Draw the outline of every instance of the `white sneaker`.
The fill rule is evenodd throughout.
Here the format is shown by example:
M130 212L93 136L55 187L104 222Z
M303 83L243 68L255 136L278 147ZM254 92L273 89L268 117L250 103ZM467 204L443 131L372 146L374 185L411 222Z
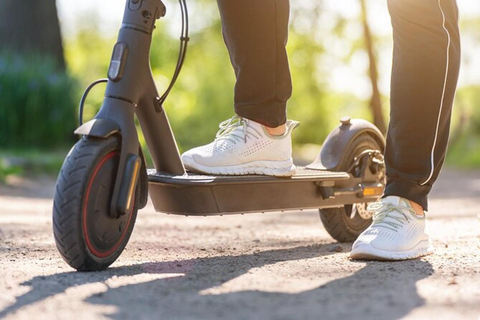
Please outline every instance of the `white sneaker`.
M351 259L374 260L399 260L412 259L433 253L433 249L430 245L428 236L425 232L425 228L426 218L416 215L414 210L408 200L395 196L387 196L379 202L371 204L367 209L373 212L373 224L363 232L354 243L350 255Z
M295 172L295 166L293 165L292 154L291 132L299 123L291 120L287 121L285 134L278 136L273 136L269 134L263 125L241 117L235 116L221 123L215 139L212 143L189 150L182 155L182 159L186 168L190 170L209 174L226 175L241 175L254 174L278 176L292 176Z

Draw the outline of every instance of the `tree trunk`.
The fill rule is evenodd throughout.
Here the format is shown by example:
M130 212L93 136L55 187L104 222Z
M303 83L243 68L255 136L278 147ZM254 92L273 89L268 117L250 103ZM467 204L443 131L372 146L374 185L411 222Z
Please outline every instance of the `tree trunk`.
M62 42L55 0L0 0L0 40L1 48L14 52L33 54L41 54L50 56L56 61L58 68L65 70L65 65Z
M386 126L382 110L382 106L380 94L378 87L378 77L376 57L373 46L373 41L367 17L367 10L365 0L360 0L362 13L361 14L364 33L366 51L367 51L369 59L369 76L371 81L372 89L372 94L370 104L371 111L373 115L373 119L374 123L383 134L387 133Z

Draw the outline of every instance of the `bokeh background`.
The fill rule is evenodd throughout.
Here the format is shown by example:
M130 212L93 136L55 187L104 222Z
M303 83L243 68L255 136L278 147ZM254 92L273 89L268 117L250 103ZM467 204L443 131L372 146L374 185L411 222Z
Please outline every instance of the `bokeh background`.
M68 150L76 141L73 131L78 123L78 102L85 87L94 80L105 77L111 53L121 21L125 2L121 0L41 0L1 0L0 5L0 181L5 181L7 175L56 174ZM388 123L392 34L385 0L315 0L317 1L291 1L291 21L288 48L294 85L293 97L289 102L289 117L303 123L294 135L294 149L298 158L309 159L318 151L323 140L342 116L360 117L375 122L383 131ZM185 64L178 81L165 105L181 151L211 141L218 129L218 123L232 116L234 75L221 34L221 28L216 0L189 0L191 38ZM462 168L480 167L480 1L458 0L463 50L462 64L452 123L447 165ZM151 54L151 64L160 93L167 88L177 60L181 22L178 1L166 0L167 16L157 23ZM90 94L86 104L85 119L91 119L101 106L104 86L99 84Z

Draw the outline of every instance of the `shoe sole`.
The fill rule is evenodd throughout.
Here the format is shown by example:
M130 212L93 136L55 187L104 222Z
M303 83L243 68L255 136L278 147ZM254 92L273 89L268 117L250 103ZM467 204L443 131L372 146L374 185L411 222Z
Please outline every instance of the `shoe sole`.
M388 251L377 249L367 244L362 245L358 245L350 254L350 258L356 260L364 260L387 261L404 260L413 259L428 255L434 252L428 241L421 241L413 248L409 250L403 251Z
M218 175L265 175L272 176L289 177L295 175L295 167L292 163L292 160L280 161L258 161L232 166L226 166L210 167L199 164L189 157L183 157L183 161L186 169L197 172Z

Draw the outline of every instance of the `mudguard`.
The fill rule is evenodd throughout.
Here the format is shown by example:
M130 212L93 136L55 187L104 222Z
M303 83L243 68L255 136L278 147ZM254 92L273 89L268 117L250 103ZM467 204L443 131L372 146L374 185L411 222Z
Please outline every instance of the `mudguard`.
M108 119L94 119L87 122L75 130L75 134L104 139L106 139L114 134L119 134L121 131L120 127L115 121ZM140 147L139 153L142 163L139 177L137 199L135 203L137 209L141 209L145 207L147 203L148 199L148 178L147 173L146 160L142 151Z
M102 138L106 139L112 135L120 132L121 130L119 124L112 120L108 119L94 119L85 123L76 129L74 133L78 135L84 135L98 138Z
M306 167L309 169L319 170L340 171L339 166L343 159L352 141L359 136L363 134L368 134L378 142L382 149L381 152L383 153L385 149L385 140L378 128L368 121L361 119L351 119L347 117L341 119L341 124L330 133L327 137L317 158L311 164Z

